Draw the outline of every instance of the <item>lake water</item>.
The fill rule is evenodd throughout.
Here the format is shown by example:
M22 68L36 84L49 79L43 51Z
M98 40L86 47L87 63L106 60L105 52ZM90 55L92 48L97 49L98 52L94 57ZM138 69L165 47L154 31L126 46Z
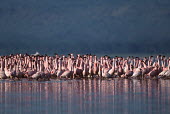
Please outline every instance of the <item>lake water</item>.
M58 114L63 113L76 114L74 113L82 114L80 113L91 114L104 114L109 113L120 114L118 113L125 114L147 114L157 113L170 114L170 80L141 80L119 79L111 79L101 80L97 79L65 80L54 80L41 82L35 81L28 81L25 79L21 81L4 80L0 80L0 114L16 113L23 114L31 114L54 113Z

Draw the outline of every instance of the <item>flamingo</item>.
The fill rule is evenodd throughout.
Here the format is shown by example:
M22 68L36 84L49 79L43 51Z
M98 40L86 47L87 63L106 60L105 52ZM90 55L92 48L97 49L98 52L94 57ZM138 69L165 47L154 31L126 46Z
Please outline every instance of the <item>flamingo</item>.
M66 70L61 74L61 77L65 77L70 78L73 76L73 69L74 65L73 67L73 62L71 58L69 58L68 63L68 68L64 69Z
M56 73L57 77L60 77L64 71L62 68L62 61L60 57L59 59L59 67L57 71L57 75Z
M112 61L113 60L112 64L112 68L108 71L109 74L113 76L115 71L115 59L113 57Z
M153 70L149 72L148 76L150 77L154 77L158 75L159 73L158 66L156 66Z
M133 74L133 66L134 65L130 64L130 69L128 64L126 64L126 65L127 69L126 67L127 70L125 72L125 77L131 77Z
M170 78L170 58L168 64L168 69L164 74L166 78Z
M83 72L83 77L85 77L89 75L88 72L89 74L88 70L87 65L88 64L84 63L83 71L82 74Z
M5 75L9 78L10 78L11 74L12 73L10 69L6 68L9 66L7 66L8 62L7 64L7 59L5 59Z
M133 78L142 76L142 70L140 68L136 68L134 71L132 76L131 77Z
M39 64L37 63L33 64L35 65L35 69L36 73L34 73L31 77L32 79L36 79L37 80L41 78L41 72L39 68Z
M6 79L7 77L4 70L4 60L2 58L1 63L0 75L0 79Z
M168 67L164 66L166 65L165 59L163 60L162 61L162 72L159 73L158 78L160 78L164 77L167 71L168 71Z

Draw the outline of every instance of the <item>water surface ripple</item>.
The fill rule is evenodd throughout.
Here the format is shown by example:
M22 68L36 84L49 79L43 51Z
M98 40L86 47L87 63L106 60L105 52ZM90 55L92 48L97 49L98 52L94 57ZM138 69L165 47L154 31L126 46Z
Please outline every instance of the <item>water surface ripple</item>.
M54 113L58 114L63 113L76 114L74 113L97 114L104 114L109 113L120 114L118 113L125 114L146 114L159 113L170 114L170 80L140 80L118 79L111 79L105 80L93 79L95 80L90 79L82 80L54 80L42 82L22 80L23 81L0 80L0 114L16 113L21 114L31 114Z

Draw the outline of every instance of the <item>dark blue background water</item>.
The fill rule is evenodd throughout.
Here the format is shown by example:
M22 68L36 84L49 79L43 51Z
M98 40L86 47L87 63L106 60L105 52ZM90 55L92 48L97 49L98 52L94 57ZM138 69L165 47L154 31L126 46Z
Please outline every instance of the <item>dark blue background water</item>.
M164 54L169 53L170 48L169 44L170 40L170 0L100 0L29 0L25 1L21 0L0 0L0 55L15 53L29 53L31 54L37 51L43 54L47 53L48 54L58 53L60 54L76 53L108 54L137 53L160 54Z
M112 113L119 114L117 113L134 114L160 113L164 113L170 114L170 80L129 80L125 79L95 80L88 79L90 80L53 80L45 82L30 81L24 80L20 81L0 80L0 113L2 114L13 113L28 114L37 113L35 114L44 113L58 113L56 114L65 113L78 113L97 114L101 113L105 114L108 113Z

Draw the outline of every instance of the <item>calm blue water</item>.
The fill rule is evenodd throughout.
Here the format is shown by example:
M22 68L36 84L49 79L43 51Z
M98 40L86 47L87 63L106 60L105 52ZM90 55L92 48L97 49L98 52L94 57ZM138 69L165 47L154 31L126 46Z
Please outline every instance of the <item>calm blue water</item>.
M68 113L73 114L75 113L96 114L103 113L101 114L111 113L120 114L118 113L125 114L146 114L159 113L170 114L170 80L130 80L126 79L94 80L89 79L87 80L53 80L44 82L30 81L25 80L19 81L4 80L0 80L0 114L16 113L23 114L55 113L59 114L62 113Z

